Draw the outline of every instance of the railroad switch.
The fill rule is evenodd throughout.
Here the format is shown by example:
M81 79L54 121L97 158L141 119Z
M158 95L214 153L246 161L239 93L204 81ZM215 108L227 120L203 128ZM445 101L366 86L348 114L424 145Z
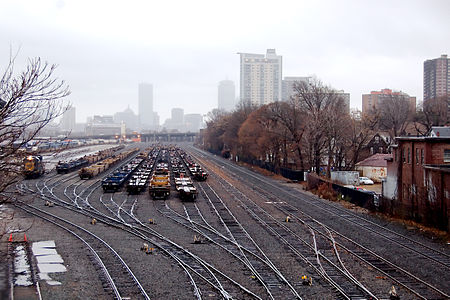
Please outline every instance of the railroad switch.
M202 243L201 236L194 235L194 244L201 244Z
M141 248L141 251L146 251L144 252L148 251L149 247L150 246L146 243L145 242Z
M94 225L98 222L97 221L94 217L91 221L91 224Z
M312 286L312 277L309 277L305 275L302 275L301 280L302 278L302 283L303 285Z
M392 300L398 300L401 298L398 295L394 286L392 286L389 292L389 299Z

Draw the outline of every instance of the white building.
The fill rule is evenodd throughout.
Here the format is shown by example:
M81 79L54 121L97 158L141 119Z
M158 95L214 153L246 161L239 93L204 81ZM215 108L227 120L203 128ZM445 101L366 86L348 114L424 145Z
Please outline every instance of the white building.
M282 81L282 100L287 102L290 98L292 96L296 93L294 89L294 84L302 82L309 83L311 79L311 77L285 77Z
M248 102L258 106L282 100L282 56L276 55L275 49L267 49L266 56L262 54L240 53L240 93L241 101Z
M62 131L69 132L75 130L76 124L76 111L75 107L71 106L63 113L60 124L60 128Z
M235 107L236 103L235 96L235 86L233 81L229 80L224 80L219 82L218 89L218 109L228 111L232 111Z

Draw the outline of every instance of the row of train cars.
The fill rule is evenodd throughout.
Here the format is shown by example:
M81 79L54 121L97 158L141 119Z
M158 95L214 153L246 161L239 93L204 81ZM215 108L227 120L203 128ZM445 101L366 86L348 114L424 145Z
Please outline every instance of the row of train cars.
M138 148L122 151L123 146L106 149L78 159L67 161L60 161L56 166L57 173L66 174L77 170L81 179L89 179L109 170L120 162L128 159L128 162L118 167L104 177L101 183L104 192L117 192L124 189L130 194L140 194L148 188L148 192L153 199L167 199L170 195L172 186L182 200L195 200L198 193L193 181L205 181L209 175L193 159L180 148L173 146L161 146L157 145L146 149L136 155ZM24 173L27 178L36 178L43 174L42 157L34 156L24 160Z

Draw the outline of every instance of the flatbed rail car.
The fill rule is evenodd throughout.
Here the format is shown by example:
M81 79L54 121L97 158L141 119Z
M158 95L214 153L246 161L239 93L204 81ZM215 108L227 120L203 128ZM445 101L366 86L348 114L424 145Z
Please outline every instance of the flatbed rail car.
M23 173L26 179L35 178L37 178L44 174L45 170L43 164L42 156L38 155L28 155L23 161Z
M150 181L149 192L150 196L154 199L167 199L170 195L170 190L171 186L170 181L170 176L169 174L165 175L161 174L154 174L151 179Z
M198 192L191 179L192 178L186 177L179 177L181 178L176 178L174 179L175 183L175 188L179 195L179 198L183 200L195 200L198 194Z
M59 162L56 166L56 170L58 174L66 174L73 171L85 166L89 163L88 160L87 160L83 158L79 158L79 159L67 161Z
M116 154L111 157L105 159L101 161L87 167L84 167L79 170L79 175L81 179L90 179L105 171L120 161L128 157L133 154L139 150L138 148L130 150L120 153Z
M132 175L128 182L126 189L127 189L128 194L139 194L144 191L148 183L153 170L154 165L155 161L158 156L160 149L155 147L151 149L147 152L141 153L138 157L144 158L144 161L137 169Z
M112 147L110 148L98 151L92 154L86 155L80 158L67 161L59 161L56 166L56 170L58 174L65 174L94 163L112 156L117 151L123 148L125 146L121 145L121 146Z
M135 157L132 161L121 167L117 169L111 174L106 177L102 180L102 187L105 192L115 192L119 190L129 178L132 174L137 168L144 160L143 158L139 158Z
M154 199L165 199L169 198L171 185L170 182L170 176L169 167L168 163L164 161L161 161L156 164L154 172L150 181L149 192L150 196ZM161 152L162 152L164 157L166 154L164 148ZM162 158L165 159L165 157Z
M183 151L179 148L178 152L181 158L184 162L188 168L191 175L195 180L200 181L206 181L208 177L208 173L204 171L201 166L197 163L188 155Z
M144 162L136 171L131 177L128 183L127 188L127 192L130 194L138 194L144 191L149 180L153 169L153 161L149 160L151 161Z

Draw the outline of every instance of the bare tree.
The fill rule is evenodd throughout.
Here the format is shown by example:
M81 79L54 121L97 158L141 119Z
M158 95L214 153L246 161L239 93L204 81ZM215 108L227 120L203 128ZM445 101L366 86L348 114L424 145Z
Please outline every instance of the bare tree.
M413 118L414 113L411 109L410 104L407 98L402 94L393 94L389 95L385 95L383 101L379 104L379 108L373 112L378 118L379 129L385 130L389 133L391 140L398 136L406 134L406 130Z
M425 136L429 134L433 126L443 126L450 125L450 113L449 109L450 105L450 96L444 96L434 99L429 99L423 102L421 109L418 110L414 117L414 124L416 129L420 134Z
M249 158L253 158L270 162L277 169L281 164L281 160L283 160L283 164L287 164L286 141L286 129L279 124L278 120L274 116L271 107L277 104L273 103L261 107L257 110L251 113L239 129L238 138L239 136L239 142L242 147L241 154Z
M288 102L276 102L268 108L271 110L273 116L277 121L280 126L284 127L287 132L286 136L290 143L291 151L295 152L298 159L300 163L300 167L303 171L305 167L302 150L302 141L306 126L306 120L305 115L301 108L299 104L298 97L292 96Z
M322 160L324 154L333 150L332 148L335 143L338 121L342 116L344 106L345 107L343 98L333 89L323 85L320 80L314 79L307 83L301 82L294 84L295 98L298 102L298 106L304 118L304 125L303 143L308 157L309 165L313 167L315 172L318 174Z
M68 106L61 100L70 94L69 89L65 82L60 80L53 75L56 65L50 65L46 62L42 63L40 58L30 59L25 70L15 76L14 69L15 56L11 58L0 80L0 179L0 192L2 192L10 185L20 179L21 167L23 154L19 149L31 140L49 123L56 118L63 114Z

